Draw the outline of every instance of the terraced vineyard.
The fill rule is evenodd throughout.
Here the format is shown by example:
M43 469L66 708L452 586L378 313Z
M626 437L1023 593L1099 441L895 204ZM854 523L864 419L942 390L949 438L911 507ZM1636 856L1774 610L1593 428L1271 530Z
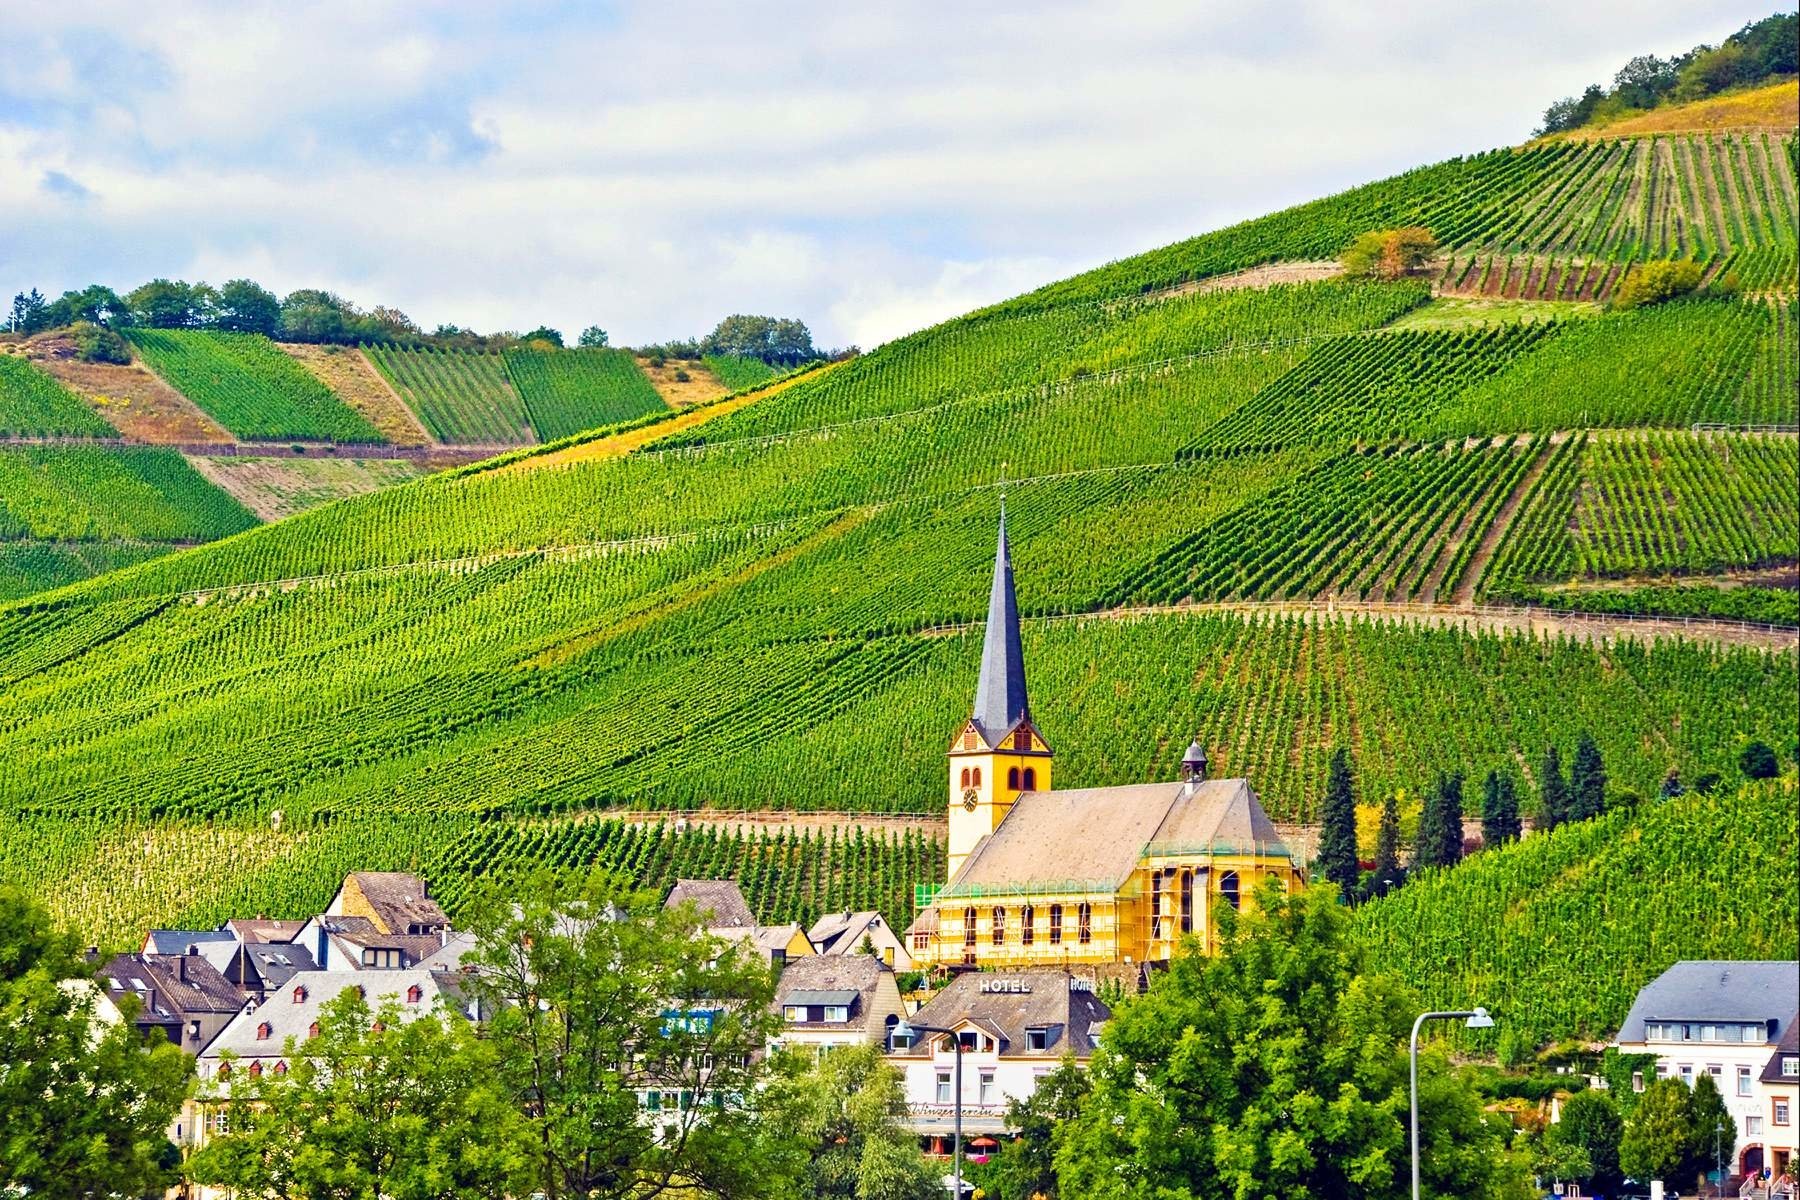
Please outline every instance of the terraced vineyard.
M602 870L619 874L647 890L664 891L676 878L734 876L755 910L769 923L809 923L824 912L844 906L880 910L899 928L908 923L914 884L928 882L942 861L942 842L917 834L792 832L737 834L706 827L687 830L592 820L520 823L452 815L360 820L349 830L324 821L274 826L263 820L209 823L88 821L0 815L0 873L33 890L84 939L113 950L137 945L147 924L175 919L182 927L210 927L247 910L300 918L323 910L349 871L379 869L421 871L454 919L471 886L484 875L536 863L567 871Z
M1475 301L1431 314L1424 280L1188 289L1198 277L1278 259L1327 259L1365 230L1421 221L1454 249L1629 259L1663 251L1631 214L1675 211L1641 145L1561 143L1453 161L1129 260L905 338L755 399L687 411L607 454L531 453L358 496L0 610L0 818L69 824L58 893L92 928L187 900L195 914L314 905L346 865L421 864L449 889L487 865L536 856L576 865L622 863L648 881L702 844L612 830L608 810L771 807L910 814L940 808L943 745L970 703L1000 494L1005 491L1037 715L1072 786L1166 778L1196 729L1222 774L1246 773L1280 819L1314 812L1333 745L1354 751L1366 797L1415 796L1440 770L1513 771L1534 808L1536 755L1593 731L1616 787L1651 795L1669 770L1729 773L1746 738L1791 748L1796 653L1689 640L1600 644L1374 619L1189 610L1288 599L1446 608L1480 596L1601 608L1653 575L1723 598L1716 574L1791 562L1796 528L1792 433L1696 433L1693 424L1795 425L1792 277L1779 297L1706 295L1628 313L1562 308L1549 320L1520 300L1489 324ZM370 355L440 439L520 442L607 418L552 376L618 362L609 356L488 357L372 348ZM1780 163L1754 193L1756 154L1788 151L1776 142L1667 147L1726 182L1707 254L1785 253ZM921 871L876 852L835 885L814 847L704 849L750 877L775 915L888 891ZM169 893L108 897L101 868L147 836Z
M443 350L369 346L363 350L435 438L447 443L486 444L530 444L533 440L523 403L508 378L502 355Z
M0 598L12 599L164 554L178 546L217 539L256 524L251 514L196 473L179 454L162 449L25 445L0 448Z
M238 437L250 440L305 440L357 443L382 443L384 436L303 367L261 335L175 330L130 329L125 333L130 343L156 373Z
M34 364L20 356L0 353L0 436L65 436L117 438L117 431L76 395Z
M731 391L740 391L761 385L776 377L777 370L762 360L738 355L715 355L705 355L702 363Z
M552 441L598 427L624 422L668 408L629 350L583 349L552 351L510 350L504 356L506 373L523 400L527 419L540 441Z
M1691 795L1575 824L1476 856L1453 870L1432 872L1358 912L1358 931L1375 963L1423 985L1423 1001L1432 1008L1455 1009L1490 1003L1496 1016L1526 1047L1573 1036L1600 1042L1612 1038L1638 990L1675 961L1687 959L1778 959L1791 955L1799 930L1792 898L1800 884L1795 782L1791 775L1716 797Z

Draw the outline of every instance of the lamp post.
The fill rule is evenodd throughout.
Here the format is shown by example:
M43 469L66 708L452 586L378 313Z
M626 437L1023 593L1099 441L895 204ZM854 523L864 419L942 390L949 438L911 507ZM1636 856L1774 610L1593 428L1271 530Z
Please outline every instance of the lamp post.
M903 1021L894 1026L895 1037L905 1037L910 1043L917 1033L938 1033L951 1037L954 1045L953 1114L953 1175L955 1200L963 1200L962 1164L962 1128L963 1082L962 1070L963 1048L962 1038L955 1029Z
M1427 1012L1419 1015L1413 1024L1409 1041L1410 1085L1411 1194L1414 1200L1419 1200L1420 1190L1419 1110L1418 1099L1418 1045L1420 1028L1428 1020L1464 1019L1467 1029L1492 1028L1495 1022L1484 1007L1478 1007L1471 1011Z

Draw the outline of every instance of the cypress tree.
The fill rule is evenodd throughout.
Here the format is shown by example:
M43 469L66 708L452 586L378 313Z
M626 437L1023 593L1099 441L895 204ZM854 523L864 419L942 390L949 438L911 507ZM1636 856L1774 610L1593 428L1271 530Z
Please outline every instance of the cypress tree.
M1580 736L1571 768L1569 806L1568 811L1570 820L1586 820L1602 815L1605 810L1605 790L1607 778L1601 753L1590 734L1584 731Z
M1485 779L1481 819L1485 846L1498 846L1518 839L1521 831L1516 792L1510 776L1495 770L1489 772Z
M1558 751L1553 745L1546 749L1539 772L1540 802L1540 823L1545 830L1553 829L1568 820L1570 800L1568 784L1563 775Z
M1322 807L1322 826L1318 850L1318 865L1322 876L1338 884L1343 900L1351 901L1360 873L1356 841L1356 819L1352 772L1349 756L1345 749L1337 748L1330 759L1328 784Z
M1422 811L1416 844L1415 861L1421 865L1447 867L1459 863L1462 852L1462 772L1440 773L1437 782Z
M1370 896L1380 896L1405 882L1399 859L1400 834L1397 796L1390 793L1384 800L1379 825L1374 869L1369 888Z

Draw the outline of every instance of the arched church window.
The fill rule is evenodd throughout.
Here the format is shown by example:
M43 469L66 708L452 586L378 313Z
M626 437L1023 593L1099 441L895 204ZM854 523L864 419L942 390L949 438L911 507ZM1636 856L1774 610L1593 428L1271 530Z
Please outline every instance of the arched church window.
M1005 945L1006 909L1002 906L995 906L992 910L992 943L996 946Z
M1020 772L1018 767L1015 766L1008 768L1007 783L1008 788L1015 791L1019 789L1020 785Z
M964 946L972 948L976 943L976 911L973 907L965 908L963 924Z
M1237 909L1240 903L1239 890L1239 879L1237 873L1233 871L1226 871L1219 878L1219 891L1222 897L1233 909Z
M966 788L970 786L971 780L971 776L970 769L966 767L961 770L960 786Z
M975 767L972 772L972 784L977 787L981 786L981 768Z
M1180 929L1183 934L1192 933L1194 928L1194 878L1192 869L1184 869L1181 874L1180 889Z
M1036 791L1036 784L1035 769L1030 767L1024 768L1023 779L1023 790L1028 791Z
M1021 945L1030 946L1034 941L1034 907L1030 905L1024 905L1021 911Z
M1092 939L1092 914L1091 903L1083 902L1079 904L1077 912L1078 936L1079 943L1085 945L1090 943Z

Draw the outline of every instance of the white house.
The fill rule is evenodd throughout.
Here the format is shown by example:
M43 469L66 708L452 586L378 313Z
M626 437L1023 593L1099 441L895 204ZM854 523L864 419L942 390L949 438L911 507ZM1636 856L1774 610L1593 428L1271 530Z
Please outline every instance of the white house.
M1785 1178L1791 1186L1796 1168L1795 1160L1800 1154L1800 1016L1789 1020L1787 1028L1758 1078L1759 1105L1766 1115L1767 1145L1766 1164L1772 1178L1778 1180Z
M1761 1078L1800 1009L1800 964L1792 961L1690 961L1675 964L1640 991L1614 1042L1622 1052L1655 1054L1657 1078L1677 1078L1691 1087L1702 1072L1712 1076L1734 1119L1734 1127L1723 1134L1728 1173L1751 1173L1771 1164L1776 1141L1791 1154L1793 1136L1791 1123L1784 1132L1772 1128L1774 1112ZM1637 1077L1632 1085L1639 1090L1649 1082Z
M846 911L827 914L819 918L806 933L819 955L853 955L862 953L865 943L890 967L897 971L915 970L915 964L902 936L894 931L877 911Z
M1093 993L1091 981L1060 967L1030 967L1003 971L962 973L908 1019L908 1026L930 1026L954 1031L963 1044L962 1108L964 1136L979 1139L1005 1132L1005 1113L1012 1100L1030 1098L1041 1081L1066 1055L1085 1065L1111 1012ZM903 1072L911 1126L938 1152L946 1152L955 1108L956 1040L946 1034L921 1031L909 1042L897 1035L889 1060Z

